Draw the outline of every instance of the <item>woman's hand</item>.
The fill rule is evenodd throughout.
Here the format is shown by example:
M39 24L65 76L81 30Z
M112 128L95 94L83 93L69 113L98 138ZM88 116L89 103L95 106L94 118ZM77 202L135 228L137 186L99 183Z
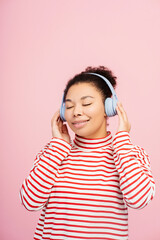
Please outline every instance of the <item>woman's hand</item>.
M129 123L127 115L121 103L118 102L117 105L116 109L119 117L119 124L117 132L121 131L125 131L130 132L131 126L131 124Z
M69 143L70 143L70 137L68 132L67 125L63 123L63 122L60 117L60 111L58 110L53 116L51 120L52 136L54 137L63 139Z

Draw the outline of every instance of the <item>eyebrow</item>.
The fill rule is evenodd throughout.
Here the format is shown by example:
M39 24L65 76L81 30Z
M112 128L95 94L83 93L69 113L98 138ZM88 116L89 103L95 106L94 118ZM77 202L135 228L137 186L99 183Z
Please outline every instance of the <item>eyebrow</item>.
M87 98L95 98L91 96L84 96L80 98L82 99L80 100L83 100ZM66 99L65 102L72 102L72 100L70 99Z

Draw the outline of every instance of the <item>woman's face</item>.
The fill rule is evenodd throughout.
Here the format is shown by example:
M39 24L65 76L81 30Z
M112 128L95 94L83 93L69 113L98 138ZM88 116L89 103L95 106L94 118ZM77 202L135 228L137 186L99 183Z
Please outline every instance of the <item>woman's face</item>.
M103 102L101 93L96 89L96 87L89 83L80 83L73 85L70 87L66 96L65 107L65 118L69 126L75 134L87 138L101 138L106 136L107 135L106 124L106 116Z

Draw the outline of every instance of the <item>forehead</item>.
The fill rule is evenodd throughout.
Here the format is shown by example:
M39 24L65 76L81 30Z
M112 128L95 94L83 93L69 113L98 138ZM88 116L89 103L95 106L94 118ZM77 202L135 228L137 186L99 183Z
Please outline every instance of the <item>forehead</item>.
M78 83L71 86L68 91L66 97L66 99L71 98L69 99L74 98L80 98L84 96L90 96L97 97L101 97L101 94L93 83L89 83L85 82L86 83Z

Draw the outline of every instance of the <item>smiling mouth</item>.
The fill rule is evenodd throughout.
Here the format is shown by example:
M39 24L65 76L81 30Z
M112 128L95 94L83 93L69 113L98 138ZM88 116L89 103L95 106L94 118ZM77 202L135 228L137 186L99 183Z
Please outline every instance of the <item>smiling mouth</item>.
M75 126L73 127L80 128L84 126L88 123L89 120L87 120L83 121L75 122L71 123Z

